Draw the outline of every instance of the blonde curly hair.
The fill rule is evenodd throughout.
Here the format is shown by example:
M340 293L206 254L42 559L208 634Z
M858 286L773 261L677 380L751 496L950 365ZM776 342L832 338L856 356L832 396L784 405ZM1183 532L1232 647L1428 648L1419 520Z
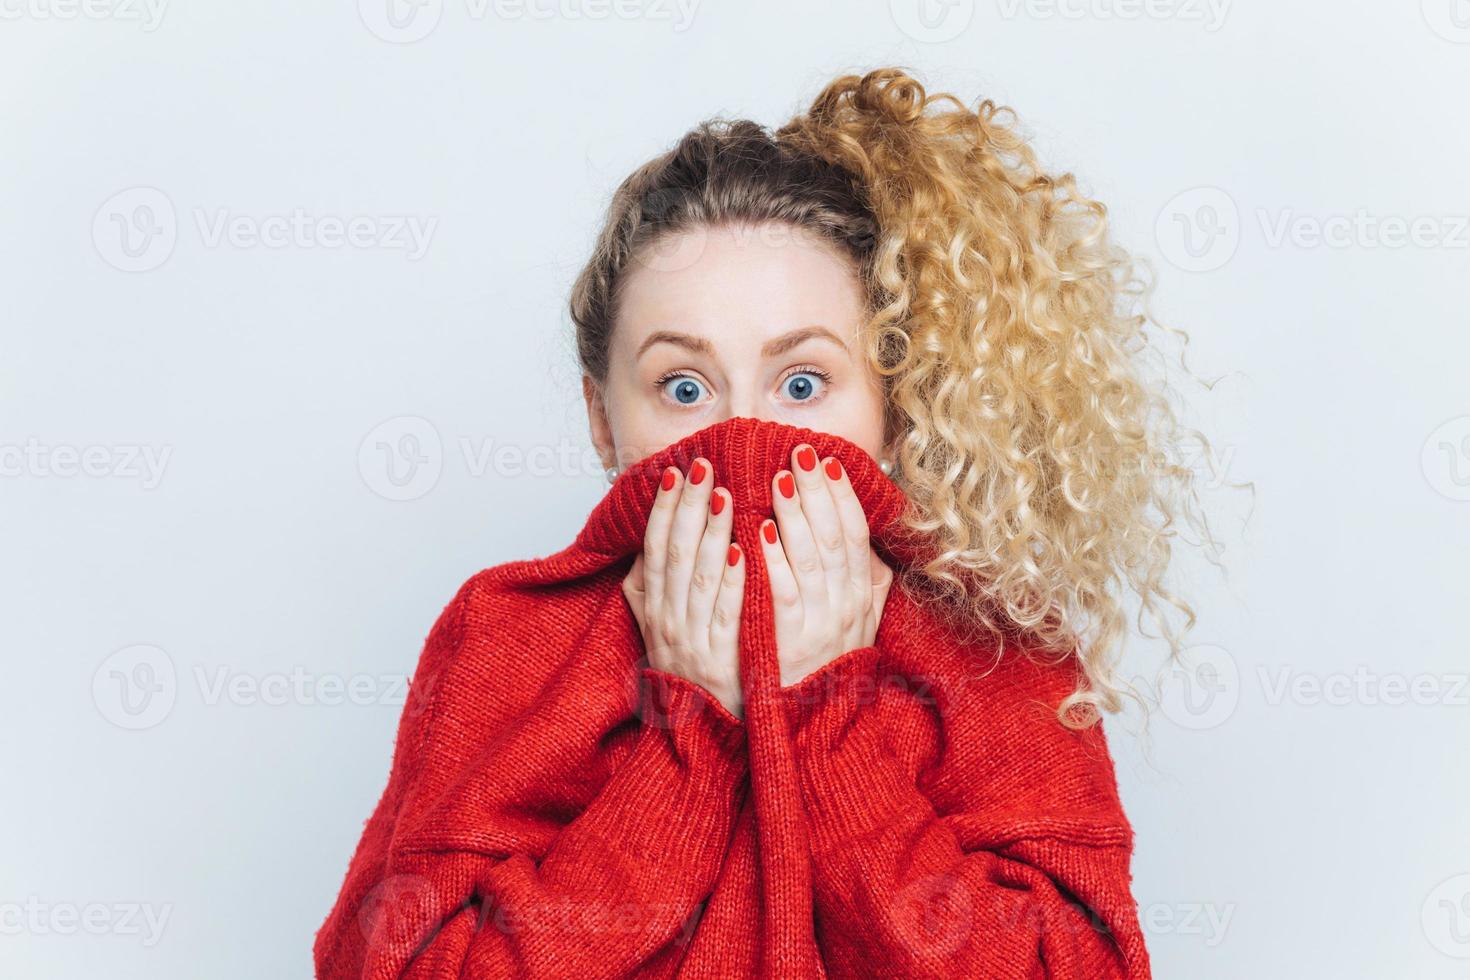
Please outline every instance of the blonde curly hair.
M604 383L622 273L635 256L666 235L700 224L783 222L812 231L855 260L866 287L869 315L859 337L887 392L888 436L898 447L894 476L913 504L903 520L935 544L933 560L902 573L905 589L936 606L966 635L987 631L1002 656L1008 636L1032 654L1077 658L1078 687L1056 710L1062 724L1083 728L1138 694L1119 674L1126 624L1122 587L1138 595L1140 632L1145 613L1155 618L1176 659L1195 611L1163 584L1178 524L1188 524L1213 545L1190 470L1178 457L1195 441L1209 451L1205 436L1178 423L1163 381L1148 375L1147 284L1137 275L1138 263L1109 240L1106 207L1078 193L1074 175L1044 173L1010 109L985 99L973 111L950 93L926 94L923 84L898 67L832 80L805 111L772 133L750 120L710 119L688 132L673 149L637 169L617 189L593 254L574 284L569 305L582 369L597 385ZM1186 615L1183 631L1171 627L1165 605Z

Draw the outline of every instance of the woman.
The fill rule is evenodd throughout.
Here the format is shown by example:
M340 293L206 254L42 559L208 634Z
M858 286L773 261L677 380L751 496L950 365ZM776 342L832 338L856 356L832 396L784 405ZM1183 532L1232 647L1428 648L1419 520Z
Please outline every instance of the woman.
M1190 610L1162 588L1170 525L1191 497L1189 471L1163 462L1179 436L1164 397L1142 378L1143 318L1125 310L1130 261L1107 242L1103 206L1077 196L1071 176L1049 177L991 102L973 112L893 68L835 80L806 112L772 134L751 122L708 122L623 182L571 300L591 431L613 484L572 545L551 556L487 568L464 585L429 634L399 727L392 772L314 950L319 977L1148 977L1148 959L1129 886L1132 839L1098 717L1127 693L1115 670L1123 616L1108 581L1128 582L1151 612L1163 601Z

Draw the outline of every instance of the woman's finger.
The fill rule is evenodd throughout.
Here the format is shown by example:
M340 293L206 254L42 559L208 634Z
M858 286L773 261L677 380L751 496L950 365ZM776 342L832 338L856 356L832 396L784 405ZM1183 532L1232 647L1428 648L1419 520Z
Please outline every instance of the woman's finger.
M738 638L741 612L743 605L745 578L747 563L739 545L732 542L726 546L723 562L724 568L710 622L710 646L713 662L724 666L730 673L735 693L739 692Z
M778 472L773 482L773 497L776 519L787 562L798 586L802 605L808 617L825 614L829 606L824 567L814 538L799 500L794 475L785 469Z
M622 581L622 590L641 632L644 624L644 607L646 599L643 556L640 552L635 559L628 574Z
M802 596L796 580L788 563L776 521L769 518L762 522L760 529L760 542L769 584L776 630L778 634L793 635L800 630L803 620Z
M724 570L732 529L732 510L729 491L723 488L714 488L710 495L707 521L697 552L687 601L688 620L693 630L708 630L719 589L725 574Z
M851 585L844 531L827 478L819 468L817 454L811 446L802 444L793 451L793 466L798 492L797 497L814 541L823 569L830 609L841 610L839 603L852 602L851 613L860 619L862 607L850 594ZM866 604L866 594L856 598Z
M665 572L668 542L675 508L680 497L682 478L677 468L668 466L663 473L645 531L643 561L645 604L647 609L658 609L662 607L665 590Z
M697 457L692 463L678 501L673 510L672 522L665 551L663 608L667 609L675 622L687 622L689 594L700 543L707 523L710 492L713 482L709 462Z
M872 572L870 556L874 557L870 543L870 529L861 503L854 492L845 470L837 459L829 456L823 463L822 470L841 524L844 546L847 556L847 570L854 595L862 602L869 602L872 592Z
M894 580L893 570L870 547L869 552L870 578L872 582L871 592L872 600L870 608L870 618L866 626L871 634L875 634Z

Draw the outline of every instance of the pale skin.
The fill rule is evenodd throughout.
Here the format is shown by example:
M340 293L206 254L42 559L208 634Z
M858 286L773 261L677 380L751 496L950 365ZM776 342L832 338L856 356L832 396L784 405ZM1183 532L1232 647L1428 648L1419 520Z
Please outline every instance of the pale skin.
M772 223L751 226L702 227L668 237L649 258L629 264L603 384L584 375L583 386L594 444L606 466L638 459L706 426L737 416L776 421L839 435L878 459L892 458L883 443L883 387L855 343L865 300L856 269L844 254L801 229ZM760 536L772 597L782 685L793 686L843 653L872 643L894 575L871 547L866 517L839 462L796 445L788 467L773 476L774 519ZM650 666L699 684L737 718L743 715L738 659L739 628L747 561L731 540L732 514L728 489L715 486L709 459L696 459L687 473L668 469L650 512L643 548L622 586L642 635Z

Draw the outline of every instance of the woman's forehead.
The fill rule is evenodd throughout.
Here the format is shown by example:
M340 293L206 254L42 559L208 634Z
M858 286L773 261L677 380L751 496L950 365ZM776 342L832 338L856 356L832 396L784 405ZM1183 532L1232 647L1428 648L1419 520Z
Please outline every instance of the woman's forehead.
M665 249L628 265L619 301L617 338L630 351L636 351L658 332L672 332L706 340L717 349L759 349L787 333L820 324L847 342L855 331L864 309L862 285L852 262L824 242L789 227L769 224L757 228L721 227L683 233L682 240L669 242Z

